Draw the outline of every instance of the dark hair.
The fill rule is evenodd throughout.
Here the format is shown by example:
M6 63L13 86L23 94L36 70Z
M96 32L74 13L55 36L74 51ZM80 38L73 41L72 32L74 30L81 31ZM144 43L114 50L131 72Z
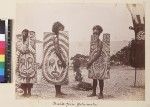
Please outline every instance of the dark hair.
M28 29L24 29L22 32L22 33L25 32L29 32L29 30Z
M54 23L52 27L52 32L54 32L57 36L59 32L62 28L64 31L64 25L57 21L57 22Z
M29 30L28 29L24 29L22 32L22 34L25 32L27 34L23 35L23 42L25 42L28 37L28 34Z
M103 28L99 25L95 25L93 28L94 31L95 29L99 30L99 33L102 33L103 32Z

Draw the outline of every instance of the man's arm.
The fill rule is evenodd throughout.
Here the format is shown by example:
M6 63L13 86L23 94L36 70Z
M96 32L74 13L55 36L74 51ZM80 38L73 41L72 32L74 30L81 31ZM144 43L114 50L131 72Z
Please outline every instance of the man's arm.
M54 42L55 52L55 53L59 59L62 63L62 67L66 68L66 63L62 57L61 52L59 45L59 44Z
M101 46L98 47L98 51L97 49L96 55L94 55L92 59L88 62L87 67L88 69L93 63L94 62L101 56L101 54L102 48L102 43L100 44Z
M99 51L97 51L97 54L93 57L95 58L93 58L88 62L87 67L88 69L93 63L94 62L101 56L101 52Z

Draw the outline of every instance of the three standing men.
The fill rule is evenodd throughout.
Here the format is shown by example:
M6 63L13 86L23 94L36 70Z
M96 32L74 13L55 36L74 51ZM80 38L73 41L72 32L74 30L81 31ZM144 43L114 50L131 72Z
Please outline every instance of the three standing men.
M68 78L69 58L69 38L67 33L62 30L64 30L64 26L59 22L55 22L52 28L52 33L46 32L44 38L43 49L44 47L43 65L42 70L44 79L49 83L51 83L55 85L56 95L56 97L63 97L64 93L61 92L61 85L69 84L68 83ZM103 35L103 41L100 40L99 37L103 30L101 26L97 25L93 27L93 35L91 36L90 49L90 56L89 61L87 65L87 68L89 71L88 77L92 79L93 79L93 90L92 94L87 97L91 97L96 96L96 93L97 81L99 81L100 93L98 96L99 99L103 98L104 79L108 79L110 74L109 73L110 66L109 63L109 59L110 47L109 49L110 43L110 36L108 35ZM35 51L30 56L30 51L27 51L27 55L26 56L26 51L22 53L22 48L23 50L27 48L24 48L29 44L25 45L22 45L22 43L25 44L26 38L27 38L28 30L24 30L26 31L23 31L23 36L20 35L18 38L20 37L23 39L17 39L22 41L18 41L17 43L19 55L18 60L18 64L19 64L17 69L19 78L21 77L22 79L26 76L26 82L21 84L21 88L23 89L25 93L23 94L26 94L27 88L28 86L28 92L30 96L31 94L31 89L33 85L34 84L30 84L31 79L36 78L36 74L33 64L34 66L35 60L34 53ZM28 69L25 75L23 70L25 65L26 66L24 62L27 62L29 68L25 68L25 69ZM31 42L31 49L35 50L35 45L36 44ZM31 77L27 74L33 74L32 77ZM19 47L22 46L24 47ZM25 60L28 59L27 61Z

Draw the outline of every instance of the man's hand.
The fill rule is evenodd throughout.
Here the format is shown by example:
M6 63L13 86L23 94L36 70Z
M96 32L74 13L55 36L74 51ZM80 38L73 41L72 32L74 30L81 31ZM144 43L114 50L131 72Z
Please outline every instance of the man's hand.
M66 63L63 59L61 55L58 51L55 51L55 53L61 62L62 64L60 65L64 68L66 68Z
M89 69L91 67L92 63L88 62L87 65L87 69Z
M66 64L63 60L62 62L62 67L65 68L66 68Z

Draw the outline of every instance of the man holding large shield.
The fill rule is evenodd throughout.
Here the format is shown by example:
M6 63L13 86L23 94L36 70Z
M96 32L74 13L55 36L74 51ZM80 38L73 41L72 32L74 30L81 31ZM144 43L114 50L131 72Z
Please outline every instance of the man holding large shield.
M64 30L64 26L59 22L55 22L52 28L52 33L48 32L45 33L44 40L43 48L44 48L43 66L43 74L44 80L48 81L47 82L55 85L56 95L56 97L62 97L67 94L65 94L61 92L61 85L67 85L68 83L68 76L69 58L69 38L67 32L63 31Z
M88 62L87 66L88 72L89 70L88 77L91 79L93 79L93 90L92 94L87 97L91 97L96 96L96 93L97 81L99 81L100 92L98 96L99 99L103 98L103 91L104 83L104 79L106 79L110 78L109 70L110 68L109 59L110 47L109 49L110 43L110 38L109 34L107 34L103 35L103 41L100 40L99 37L103 30L101 26L97 25L93 27L93 35L91 35L90 50L89 62Z
M29 31L28 29L24 29L21 34L17 35L17 41L16 46L17 58L16 75L16 88L18 93L20 93L20 87L23 91L23 94L22 95L26 97L27 96L31 96L31 88L32 88L34 83L35 83L37 79L36 64L36 53L35 36L35 32L33 31Z

